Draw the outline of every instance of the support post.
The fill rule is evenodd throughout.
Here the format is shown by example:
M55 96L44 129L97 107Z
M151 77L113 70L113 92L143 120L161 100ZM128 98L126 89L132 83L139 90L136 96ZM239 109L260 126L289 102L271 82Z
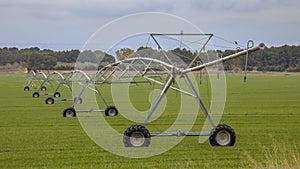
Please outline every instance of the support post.
M189 87L194 95L204 114L207 118L212 126L215 127L215 125L208 112L198 93L194 87L192 83L187 75L187 74L184 73L183 75L186 82Z
M169 88L174 81L175 80L173 76L169 75L164 86L163 87L159 95L156 99L153 105L151 105L151 107L149 111L147 116L142 125L145 126L151 117L155 110L159 104L163 97L166 93Z

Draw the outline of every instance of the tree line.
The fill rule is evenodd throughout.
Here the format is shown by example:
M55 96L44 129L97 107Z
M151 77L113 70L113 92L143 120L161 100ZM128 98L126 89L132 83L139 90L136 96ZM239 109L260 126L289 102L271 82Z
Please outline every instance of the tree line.
M283 71L292 72L300 72L300 45L298 46L293 46L283 45L285 46L267 48L263 50L257 51L249 54L247 70L252 71L252 70L261 71L270 71L285 72ZM229 62L224 63L224 69L227 70L233 70L235 69L244 70L244 67L246 59L245 57L241 57L236 59L228 61ZM236 52L231 50L227 50L221 53L225 55L223 56Z
M283 71L292 72L300 72L300 45L296 46L292 46L284 45L285 46L265 48L264 50L260 50L252 53L249 53L246 67L248 71L268 71L285 72ZM226 71L244 71L246 62L246 56L242 56L232 60L227 61L223 63L224 69ZM238 50L228 50L222 51L218 50L213 53L217 53L219 57L223 57L240 51ZM183 50L175 49L176 52L186 56L194 57L197 54L191 52L187 50Z
M81 56L79 62L90 62L97 63L100 59L104 61L102 62L109 63L114 62L114 57L100 51L90 51L88 50L81 52L78 50L56 51L51 50L47 49L42 50L37 47L27 48L23 49L19 49L15 47L10 48L6 47L0 49L0 66L4 66L8 64L12 64L17 63L25 67L29 70L35 69L40 70L49 70L53 69L68 70L74 69L74 64L77 60L79 55ZM56 64L59 62L64 63L74 63L72 64L60 65Z
M21 49L14 47L9 48L5 47L0 49L0 66L4 66L8 64L13 64L17 63L30 70L34 69L43 70L49 70L53 69L64 70L69 70L74 69L74 63L79 62L86 63L84 62L94 63L94 65L90 65L91 69L95 69L95 65L98 65L100 60L102 66L115 62L115 57L101 51L90 51L88 50L80 52L79 50L55 51L47 49L42 50L36 47ZM272 47L249 54L247 68L250 71L254 70L259 71L277 71L300 72L300 46L291 46L285 45L280 47ZM147 49L148 51L143 53L150 55L155 55L159 56L153 48L140 47L137 51L127 48L118 49L115 53L117 59L123 59L138 52L138 51ZM223 64L226 71L239 71L244 70L246 58L244 57L239 57L239 58L228 61ZM177 54L176 55L185 62L188 63L197 55L197 52L193 52L183 48L181 49L177 48L166 52ZM216 51L221 56L226 56L238 52L235 50L227 50L223 51ZM64 64L57 64L62 63Z

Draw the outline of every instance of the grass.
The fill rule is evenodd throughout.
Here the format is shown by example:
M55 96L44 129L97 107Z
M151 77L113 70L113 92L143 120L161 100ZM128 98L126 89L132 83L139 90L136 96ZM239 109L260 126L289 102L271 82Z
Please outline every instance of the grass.
M23 87L25 76L18 74L0 74L0 134L0 168L295 168L299 167L300 125L300 76L270 75L249 75L247 84L243 84L243 77L239 75L227 75L227 97L225 111L221 121L233 127L237 135L237 141L234 147L211 147L208 141L202 144L198 143L198 137L186 137L171 150L159 155L143 159L133 159L117 156L100 148L83 131L77 118L62 118L62 110L70 105L70 102L59 102L53 106L44 104L45 97L38 99L33 99L30 92L23 92ZM150 130L167 128L169 119L175 118L172 112L177 109L176 99L168 100L168 109L160 118L149 125ZM133 123L120 116L113 119L108 119L120 133ZM136 107L143 109L149 105L143 94L144 90L138 90L132 98L137 103ZM176 98L176 92L171 92L167 94L169 98ZM201 122L197 122L193 129L194 131ZM199 88L205 88L205 84ZM201 114L197 120L201 120ZM104 93L107 97L109 93ZM209 96L203 94L205 98Z
M293 150L287 149L286 145L281 143L276 142L275 140L272 145L272 147L264 148L265 150L265 159L264 163L259 163L256 161L250 156L249 156L246 151L245 154L252 163L253 163L252 168L261 169L265 168L272 169L295 169L300 168L300 157L299 152L297 146L295 146Z

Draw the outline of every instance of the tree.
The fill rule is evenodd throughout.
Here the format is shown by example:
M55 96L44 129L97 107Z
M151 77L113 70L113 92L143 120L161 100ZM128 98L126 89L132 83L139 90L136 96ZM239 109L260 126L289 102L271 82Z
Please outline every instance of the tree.
M57 59L55 57L47 55L44 55L40 53L34 52L35 53L31 53L28 57L27 64L27 70L41 70L39 69L48 70L53 69L57 62Z
M134 53L134 50L133 50L129 48L122 48L120 49L115 52L118 60L122 60L126 58Z
M176 55L182 60L186 63L188 64L192 62L192 61L196 55L196 54L185 48L181 49L182 48L175 48L175 49L168 51Z

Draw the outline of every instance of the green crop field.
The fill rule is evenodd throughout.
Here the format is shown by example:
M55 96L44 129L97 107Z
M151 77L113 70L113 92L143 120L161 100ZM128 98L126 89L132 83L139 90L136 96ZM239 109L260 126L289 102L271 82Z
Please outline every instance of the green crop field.
M28 92L22 91L26 80L25 75L17 74L8 74L0 73L0 168L131 168L255 168L295 168L300 167L300 76L292 75L249 75L247 83L243 83L243 77L239 75L227 75L227 97L225 109L221 122L233 127L237 135L236 145L232 147L212 147L207 140L203 145L198 143L199 137L186 137L180 143L170 150L162 154L148 158L135 159L118 156L106 151L93 142L86 134L82 128L77 118L62 118L63 109L70 106L72 102L58 102L52 106L44 104L45 96L35 99L31 97L32 91ZM149 124L149 129L165 128L165 123L167 116L179 107L175 104L171 104L163 115L153 124ZM107 118L112 124L118 123L114 127L121 133L133 123L122 117L122 112L113 119ZM131 99L141 102L135 106L145 110L149 105L144 98L143 90L139 90ZM172 91L167 96L176 98L176 92ZM168 99L168 104L177 102ZM198 122L192 129L196 131ZM203 98L208 98L204 91ZM169 137L169 139L176 139L176 137ZM106 96L108 90L104 90ZM207 85L203 84L200 88Z

